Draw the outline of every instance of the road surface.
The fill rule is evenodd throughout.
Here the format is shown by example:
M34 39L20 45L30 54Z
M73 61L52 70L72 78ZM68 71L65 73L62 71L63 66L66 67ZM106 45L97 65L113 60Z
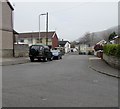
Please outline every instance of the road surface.
M96 72L89 68L89 57L91 57L92 56L82 55L65 55L62 60L55 60L51 62L36 62L18 65L4 66L3 67L3 95L2 93L3 99L3 107L117 107L118 105L118 82L117 78L110 77Z

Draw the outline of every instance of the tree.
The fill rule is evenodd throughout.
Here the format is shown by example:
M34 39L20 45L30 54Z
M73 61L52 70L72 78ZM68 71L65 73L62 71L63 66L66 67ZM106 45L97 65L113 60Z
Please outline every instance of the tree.
M91 34L88 32L87 32L82 36L84 37L80 38L80 43L89 44L90 44L91 40L91 36L90 38Z
M118 35L114 32L110 34L108 40L109 38L109 41L113 40L115 36L116 36Z
M71 43L71 48L75 48L76 42L74 41L72 42Z

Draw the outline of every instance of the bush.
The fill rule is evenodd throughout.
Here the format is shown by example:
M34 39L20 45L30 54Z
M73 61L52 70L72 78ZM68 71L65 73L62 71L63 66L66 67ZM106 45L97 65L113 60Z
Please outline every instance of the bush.
M116 52L115 56L120 58L120 44L118 44L116 51Z
M120 57L120 44L108 44L103 47L103 51L106 55L111 56L113 56Z

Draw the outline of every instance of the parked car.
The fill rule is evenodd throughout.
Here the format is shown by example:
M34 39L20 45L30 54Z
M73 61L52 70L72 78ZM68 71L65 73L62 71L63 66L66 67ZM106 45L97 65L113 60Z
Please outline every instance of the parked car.
M62 59L62 52L61 54L60 50L54 49L56 50L51 50L53 57L53 59L59 59L57 60Z
M42 45L33 45L31 46L30 47L29 52L29 56L32 63L34 60L35 59L46 61L50 60L51 62L53 58L52 53L49 48L48 46Z
M65 53L65 48L63 47L56 47L53 49L60 50L61 54L64 55Z

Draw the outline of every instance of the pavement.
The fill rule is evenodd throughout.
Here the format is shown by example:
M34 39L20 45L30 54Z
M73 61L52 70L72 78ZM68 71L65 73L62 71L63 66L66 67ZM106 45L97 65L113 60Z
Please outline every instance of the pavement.
M102 59L97 57L90 57L89 60L89 67L95 71L96 71L103 74L114 77L119 78L120 78L119 72L120 72L118 69L113 68L109 65Z
M29 58L27 57L20 57L18 58L0 58L0 66L4 66L13 65L26 63L30 62Z
M120 78L119 71L118 69L113 68L106 63L105 61L100 58L96 57L92 56L94 57L90 57L89 60L89 68L91 68L93 70L98 72L99 73L100 73L110 76L118 78ZM11 65L22 64L30 62L30 61L28 57L20 57L18 58L0 58L0 66L6 66ZM72 52L72 56L74 54L74 55L78 53L73 53Z

